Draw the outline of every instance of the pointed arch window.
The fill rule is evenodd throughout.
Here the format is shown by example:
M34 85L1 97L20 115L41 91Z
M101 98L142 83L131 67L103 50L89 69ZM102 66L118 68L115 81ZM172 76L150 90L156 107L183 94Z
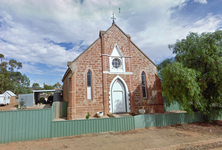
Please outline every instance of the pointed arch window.
M143 97L146 98L147 97L146 86L146 79L145 74L143 71L141 75L142 83L142 89Z
M88 70L87 75L87 99L92 99L92 74L90 70Z

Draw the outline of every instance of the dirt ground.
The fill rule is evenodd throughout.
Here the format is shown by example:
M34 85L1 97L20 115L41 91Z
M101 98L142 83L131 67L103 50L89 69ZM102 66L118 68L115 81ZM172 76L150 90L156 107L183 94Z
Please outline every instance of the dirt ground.
M112 149L127 149L132 150L136 149L141 150L141 149L166 150L172 150L176 149L181 150L212 149L217 150L222 149L222 121L216 121L209 123L200 123L180 124L171 126L155 128L146 128L121 132L111 132L91 134L67 137L47 139L19 142L13 142L0 145L0 150L8 150L6 149L15 150L27 150L31 149L36 150L73 150L77 149L86 150L93 150L102 149L107 150Z
M13 110L17 110L16 106L19 104L15 102L13 103L8 104L10 105L7 105L3 106L5 105L0 105L0 111L4 111Z
M4 106L5 105L0 105L0 111L8 111L17 110L18 103L16 102L12 103L8 104L10 105L6 105ZM51 108L50 104L40 104L36 105L32 106L34 107L29 107L25 109L40 109L47 108Z

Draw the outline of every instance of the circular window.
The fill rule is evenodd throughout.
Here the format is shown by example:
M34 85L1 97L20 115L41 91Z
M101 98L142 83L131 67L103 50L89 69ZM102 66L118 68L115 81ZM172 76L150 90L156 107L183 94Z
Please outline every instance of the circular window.
M119 68L121 63L119 59L115 58L114 60L113 58L112 64L114 68Z

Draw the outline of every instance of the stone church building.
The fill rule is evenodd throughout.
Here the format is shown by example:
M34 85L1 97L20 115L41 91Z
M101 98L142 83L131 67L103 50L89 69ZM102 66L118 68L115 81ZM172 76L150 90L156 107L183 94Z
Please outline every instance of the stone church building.
M124 33L114 22L111 27L105 31L99 31L99 38L96 40L84 51L75 59L71 62L68 62L68 68L62 80L63 82L63 97L64 101L68 102L67 117L68 120L79 118L85 118L88 112L93 117L98 111L102 111L106 115L109 113L138 113L140 108L144 108L147 113L164 113L164 108L162 98L160 80L157 75L157 67L131 40L130 35Z

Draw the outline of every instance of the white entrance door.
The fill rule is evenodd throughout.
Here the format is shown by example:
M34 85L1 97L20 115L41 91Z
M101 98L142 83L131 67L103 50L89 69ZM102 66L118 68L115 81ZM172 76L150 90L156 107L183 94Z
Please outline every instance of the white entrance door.
M113 113L119 113L126 112L126 108L125 95L125 90L124 86L121 81L117 80L116 80L113 85L112 88L112 107Z

